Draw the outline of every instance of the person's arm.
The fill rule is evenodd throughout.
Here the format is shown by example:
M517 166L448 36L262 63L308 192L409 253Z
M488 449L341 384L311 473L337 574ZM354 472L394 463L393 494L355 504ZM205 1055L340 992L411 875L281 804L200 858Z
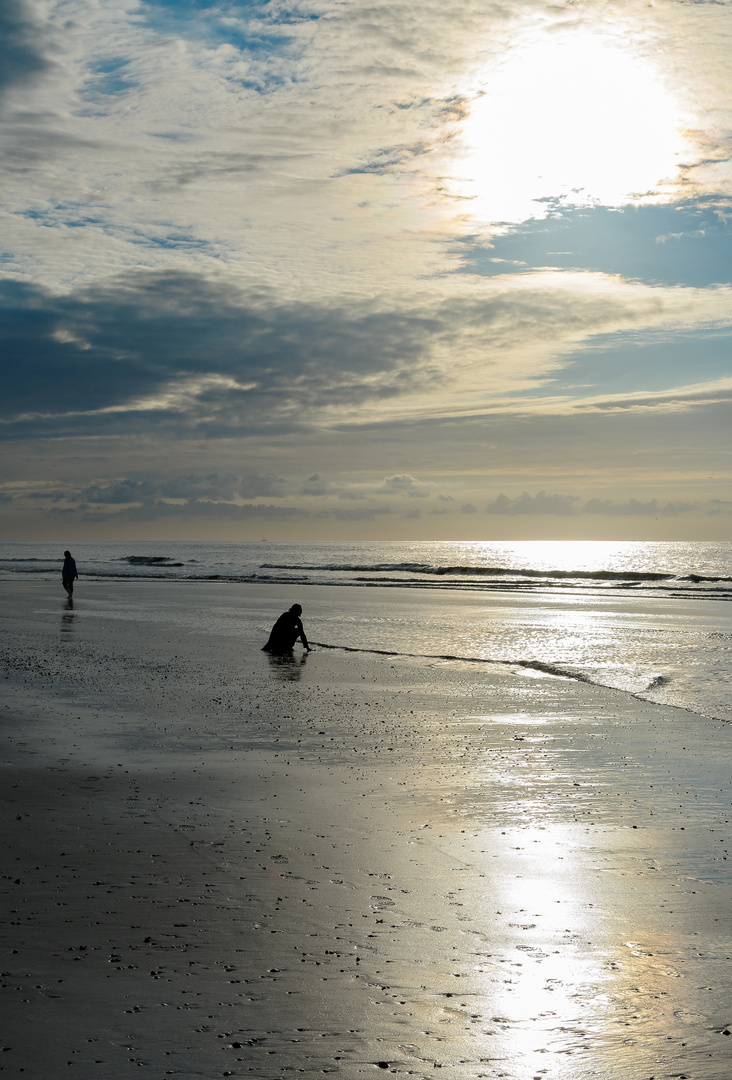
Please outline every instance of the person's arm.
M301 620L298 619L297 626L299 630L299 635L302 642L306 650L310 651L310 647L308 643L307 639Z

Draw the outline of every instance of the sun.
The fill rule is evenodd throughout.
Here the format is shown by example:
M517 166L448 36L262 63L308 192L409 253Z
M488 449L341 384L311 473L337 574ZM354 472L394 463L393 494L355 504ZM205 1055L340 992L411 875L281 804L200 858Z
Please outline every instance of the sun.
M560 199L564 204L620 206L631 201L673 196L685 147L679 108L648 57L634 55L629 46L599 34L574 29L515 46L502 64L492 71L476 95L463 129L456 178L457 193L470 201L470 215L491 222L516 222L545 215L547 206Z

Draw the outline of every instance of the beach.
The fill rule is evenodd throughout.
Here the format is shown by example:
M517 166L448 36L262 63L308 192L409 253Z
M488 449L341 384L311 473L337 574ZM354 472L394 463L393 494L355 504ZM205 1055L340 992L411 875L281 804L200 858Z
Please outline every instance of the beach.
M9 1076L101 1078L323 1075L373 1076L378 1070L406 1076L587 1078L728 1078L730 1070L731 878L732 736L728 724L611 689L513 665L346 651L323 639L316 616L326 599L313 587L169 582L80 582L73 610L48 582L1 582L3 616L3 957L1 1070ZM300 600L314 651L279 660L261 652L263 620L294 600ZM344 588L336 602L357 608L358 597Z

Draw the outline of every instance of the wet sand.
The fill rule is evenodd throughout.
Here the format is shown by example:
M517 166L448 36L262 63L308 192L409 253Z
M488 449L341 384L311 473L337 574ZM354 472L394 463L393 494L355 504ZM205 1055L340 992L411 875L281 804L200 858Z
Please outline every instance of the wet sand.
M72 612L44 583L2 585L2 823L4 836L0 1070L9 1076L102 1078L324 1075L483 1077L637 1080L670 1076L727 1080L730 1056L732 733L726 725L569 680L500 667L363 655L322 648L288 663L261 654L258 629L225 634L193 629L186 610L230 602L233 587L84 583ZM244 612L252 591L240 585L233 595Z

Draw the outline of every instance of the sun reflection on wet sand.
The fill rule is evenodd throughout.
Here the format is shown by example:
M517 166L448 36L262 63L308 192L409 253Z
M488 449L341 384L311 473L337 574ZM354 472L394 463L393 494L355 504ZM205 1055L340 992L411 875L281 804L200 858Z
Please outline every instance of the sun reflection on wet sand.
M582 827L559 824L489 832L480 841L486 844L485 893L460 890L461 919L484 925L487 949L476 949L471 971L465 971L458 988L443 995L440 1010L425 1021L440 1045L442 1063L467 1067L459 1076L584 1080L588 1077L649 1077L675 1054L701 1053L701 1039L694 1027L708 1028L707 1016L699 1012L685 979L683 948L678 938L653 924L653 891L628 902L633 890L617 880L638 872L627 863L627 853L599 861L584 837ZM642 940L626 938L631 927Z
M678 818L680 800L668 778L677 775L687 736L649 726L649 720L628 719L608 711L605 698L599 708L571 717L560 709L466 713L460 724L476 753L469 766L466 744L461 749L467 785L447 802L447 812L461 823L459 842L470 833L476 874L453 897L472 947L462 957L472 961L454 991L446 994L438 1021L451 1046L450 1062L462 1078L481 1077L632 1080L669 1075L721 1080L727 1073L716 1071L710 1043L728 1030L725 994L730 943L721 916L723 899L711 882L680 873L689 860L689 819ZM648 738L648 761L642 773L631 755L629 724L638 725L633 738ZM725 842L726 830L710 828L705 819L705 841L695 837L691 848ZM699 942L699 926L720 926L714 941ZM562 695L564 680L547 680L553 693ZM454 830L440 844L457 844Z

